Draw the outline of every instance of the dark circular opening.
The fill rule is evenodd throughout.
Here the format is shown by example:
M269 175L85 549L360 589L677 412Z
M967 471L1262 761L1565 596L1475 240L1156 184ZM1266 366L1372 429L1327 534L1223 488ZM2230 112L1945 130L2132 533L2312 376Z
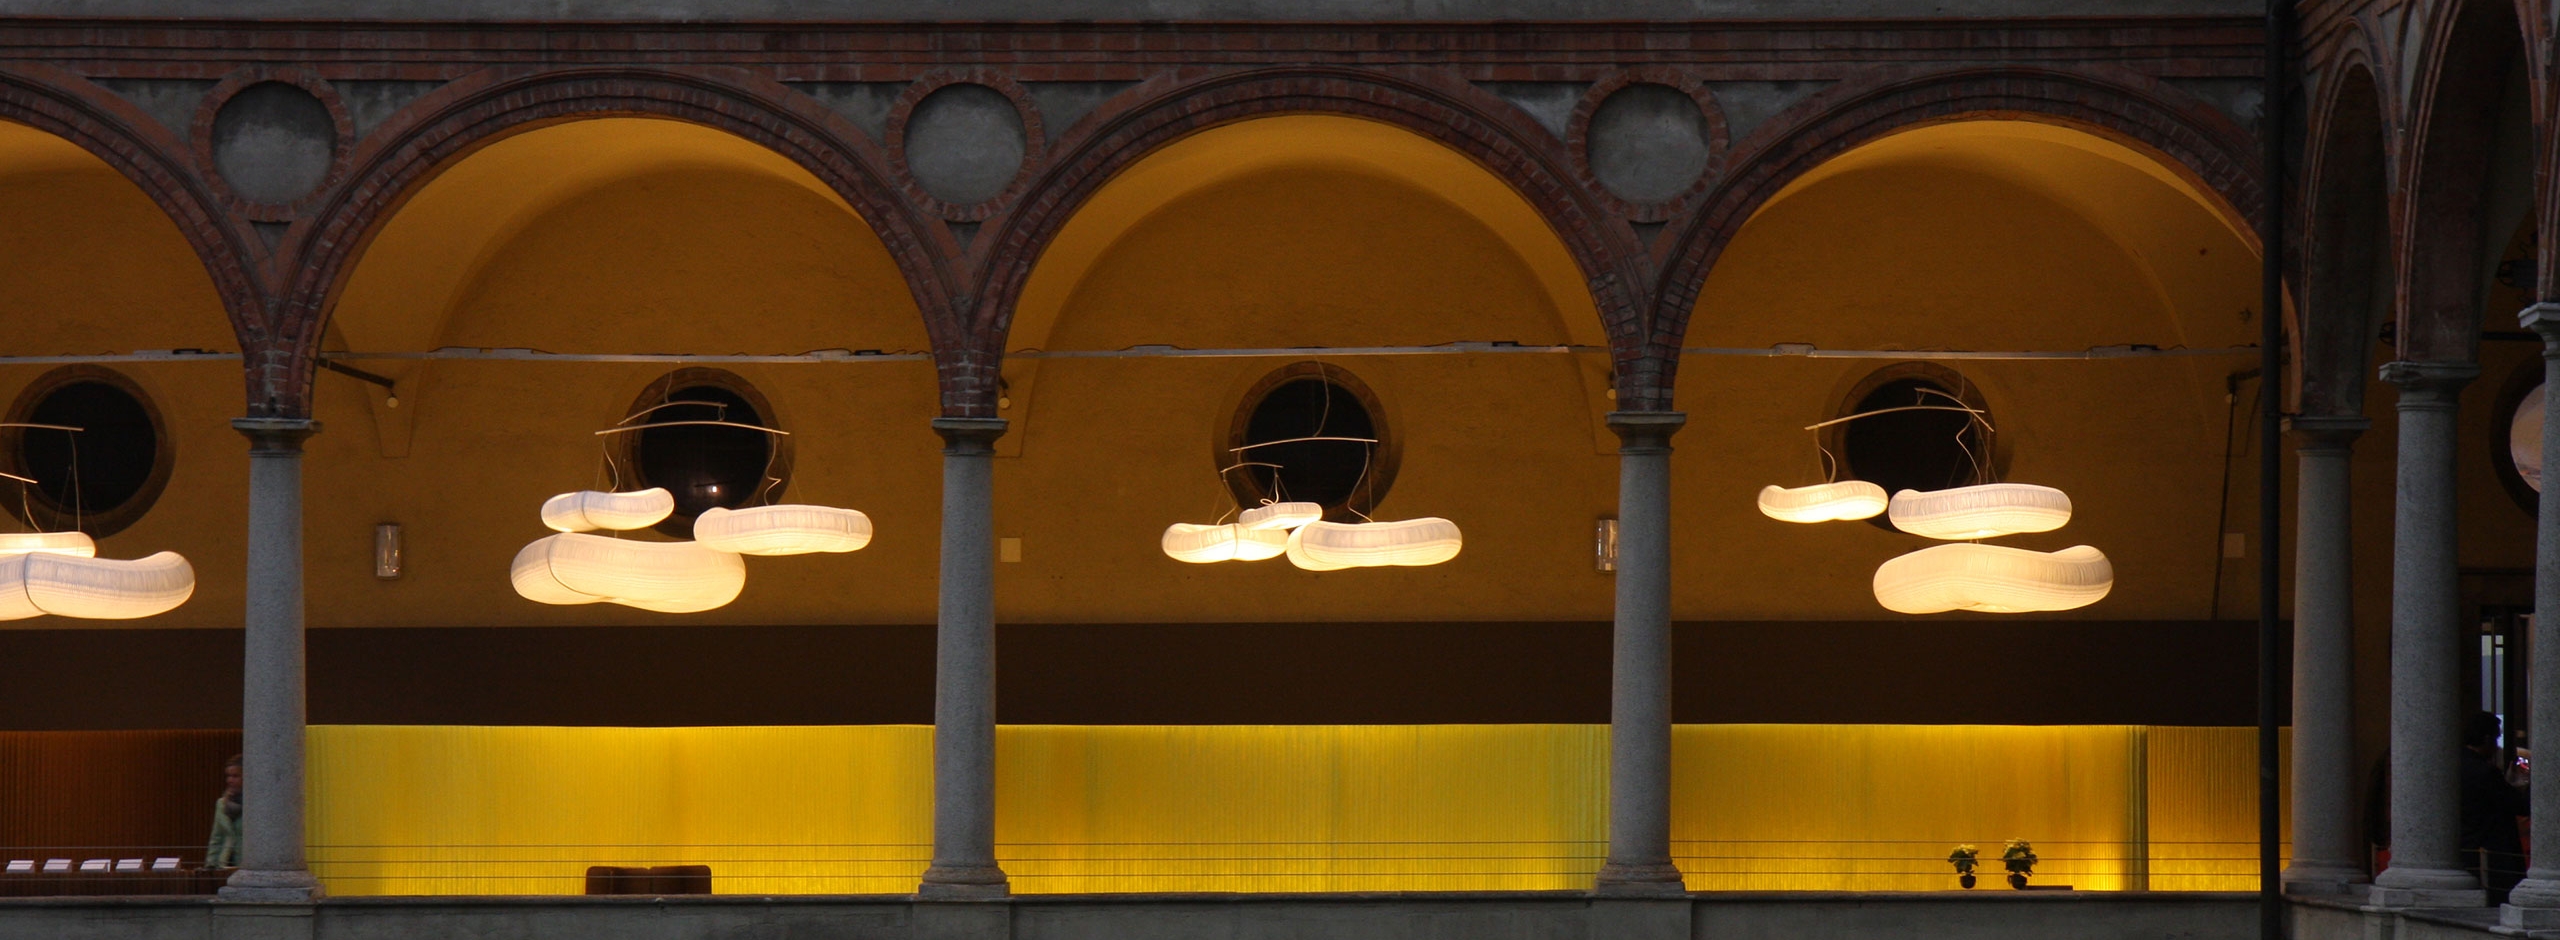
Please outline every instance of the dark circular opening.
M1906 377L1880 384L1857 401L1850 413L1884 412L1846 422L1842 440L1845 476L1874 482L1891 494L1906 489L1928 491L1991 481L1981 424L1972 414L1947 408L1970 407L1956 391L1928 378Z
M100 378L77 378L48 386L30 403L23 406L13 420L21 423L79 428L78 432L44 428L13 428L13 473L36 480L34 484L17 484L25 498L12 508L32 525L46 530L78 529L97 537L122 529L147 508L166 463L157 422L151 408L132 390Z
M1322 377L1312 375L1286 379L1268 387L1250 408L1234 460L1246 464L1233 472L1241 486L1239 496L1249 506L1264 500L1316 502L1326 508L1328 519L1370 509L1384 488L1373 469L1381 446L1367 441L1379 438L1377 422L1359 392ZM1306 438L1345 438L1369 440L1310 440Z
M772 436L761 431L696 423L713 421L764 426L764 417L746 397L724 387L693 385L674 389L644 420L647 428L634 434L633 458L641 486L665 487L674 497L675 512L656 528L665 533L689 537L693 519L712 507L736 508L749 504L765 486L773 454Z

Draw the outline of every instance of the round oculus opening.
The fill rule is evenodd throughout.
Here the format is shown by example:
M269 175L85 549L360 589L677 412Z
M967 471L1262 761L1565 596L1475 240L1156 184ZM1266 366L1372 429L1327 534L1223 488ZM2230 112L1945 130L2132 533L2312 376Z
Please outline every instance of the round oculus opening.
M632 488L663 487L673 496L675 511L655 529L675 537L691 538L693 520L711 507L735 508L766 503L778 496L788 467L779 436L735 424L771 428L770 408L744 381L723 372L713 376L678 374L662 380L632 408L634 412L646 410L642 430L631 433L626 457L637 481Z
M1838 433L1828 443L1840 460L1839 478L1867 480L1892 494L1905 490L1928 491L1995 482L1998 478L1987 410L1975 386L1950 370L1918 362L1880 371L1859 384L1842 415L1864 415L1834 426ZM1887 516L1879 515L1869 522L1883 528L1892 528Z
M1356 521L1384 496L1393 474L1392 453L1375 397L1357 379L1338 369L1310 362L1281 369L1261 381L1244 399L1229 439L1225 476L1240 506L1249 508L1268 502L1313 502L1323 506L1328 520Z
M78 432L44 428L12 427L1 440L11 474L36 480L31 484L0 480L18 491L9 501L11 513L33 528L48 531L78 530L99 538L125 529L146 512L164 487L173 456L155 408L140 388L118 373L92 367L73 367L47 376L30 386L11 410L8 423L79 428Z

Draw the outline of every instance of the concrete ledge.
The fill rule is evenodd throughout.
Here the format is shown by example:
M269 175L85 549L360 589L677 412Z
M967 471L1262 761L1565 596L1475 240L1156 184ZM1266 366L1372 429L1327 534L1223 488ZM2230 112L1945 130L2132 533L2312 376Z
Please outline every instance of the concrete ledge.
M1957 891L1917 893L1755 892L1696 894L1665 900L1622 900L1575 892L1037 895L987 901L922 901L910 896L506 897L331 898L307 905L241 905L196 898L0 899L0 937L139 938L143 940L201 940L232 937L388 940L459 936L654 940L711 936L823 936L850 940L1252 940L1283 937L1340 940L1444 940L1455 937L1560 940L1698 940L1702 938L1817 937L1853 940L2158 940L2254 940L2255 894Z

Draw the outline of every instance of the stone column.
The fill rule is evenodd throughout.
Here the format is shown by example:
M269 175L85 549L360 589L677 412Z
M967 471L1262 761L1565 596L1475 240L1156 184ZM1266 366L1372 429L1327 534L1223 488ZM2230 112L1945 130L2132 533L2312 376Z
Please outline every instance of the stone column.
M2286 419L2286 429L2297 439L2298 485L2292 710L2293 742L2292 803L2293 860L2282 876L2286 892L2298 894L2345 894L2367 880L2355 826L2353 738L2352 666L2353 652L2350 456L2352 443L2371 423L2361 416L2302 416Z
M1681 874L1671 860L1669 848L1672 643L1670 630L1669 479L1670 438L1686 421L1678 412L1612 412L1607 423L1622 439L1612 684L1609 839L1607 860L1596 876L1595 892L1621 896L1678 896L1686 893Z
M2535 614L2529 639L2528 740L2538 753L2560 754L2560 747L2544 748L2546 739L2560 745L2560 494L2553 494L2551 480L2560 479L2560 410L2549 396L2560 376L2560 303L2547 302L2528 307L2519 317L2521 325L2543 335L2545 367L2542 455L2544 497L2539 500L2535 578ZM2525 879L2513 889L2500 917L2504 925L2537 931L2560 929L2560 852L2547 849L2534 855ZM2560 761L2532 778L2530 794L2533 844L2560 847Z
M243 733L243 817L241 866L217 892L226 901L309 902L324 894L306 863L304 817L304 750L306 722L301 476L302 442L320 427L308 419L240 418L232 425L250 440L250 487L247 537Z
M2459 622L2455 464L2458 391L2480 371L2472 362L2396 362L2384 365L2380 377L2400 388L2391 643L2391 860L2367 893L2371 904L2394 907L2478 907L2486 904L2485 892L2459 855L2458 768L2462 714L2457 649L2464 625Z
M994 858L995 642L993 607L992 443L1008 429L1006 420L989 418L938 418L932 426L946 440L937 639L934 756L934 847L931 865L924 874L918 894L928 898L993 898L1009 894L1009 882Z

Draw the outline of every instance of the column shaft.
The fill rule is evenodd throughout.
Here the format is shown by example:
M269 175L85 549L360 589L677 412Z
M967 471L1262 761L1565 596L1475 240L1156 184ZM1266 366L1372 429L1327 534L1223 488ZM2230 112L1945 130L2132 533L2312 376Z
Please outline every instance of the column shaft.
M992 444L1008 426L1002 419L941 418L933 426L946 439L936 662L934 761L934 851L918 893L923 896L957 898L1000 897L1009 893L1009 883L994 857L995 647L993 608Z
M2551 480L2560 479L2560 410L2549 396L2560 380L2560 303L2541 303L2527 308L2519 317L2521 325L2543 334L2545 367L2541 489L2543 496L2539 499L2535 577L2535 614L2528 642L2529 657L2527 742L2539 753L2560 753L2560 747L2544 748L2545 737L2560 745L2560 494L2553 494ZM2538 930L2560 929L2560 850L2535 853L2524 881L2512 889L2502 920L2509 926ZM2560 767L2546 767L2530 781L2531 841L2539 846L2560 846Z
M2486 895L2459 855L2458 767L2462 718L2458 650L2460 636L2454 470L2458 392L2479 370L2470 363L2393 362L2383 367L2383 378L2400 387L2391 645L2392 669L2390 799L2390 867L2375 878L2369 899L2383 906L2480 906Z
M242 866L218 892L225 901L298 902L317 899L323 892L306 863L304 816L304 748L306 720L301 479L302 441L318 429L318 423L302 419L242 418L232 424L251 440L244 657Z
M1676 412L1620 412L1609 415L1609 424L1622 438L1615 620L1613 644L1609 853L1596 881L1596 891L1616 895L1680 895L1686 890L1669 852L1672 646L1669 617L1670 562L1669 543L1669 438L1686 420Z
M2298 486L2292 711L2293 741L2292 804L2293 858L2283 877L2288 893L2337 895L2366 880L2355 830L2353 743L2352 661L2353 649L2350 455L2353 440L2370 423L2362 417L2298 417L2287 423L2297 438Z

